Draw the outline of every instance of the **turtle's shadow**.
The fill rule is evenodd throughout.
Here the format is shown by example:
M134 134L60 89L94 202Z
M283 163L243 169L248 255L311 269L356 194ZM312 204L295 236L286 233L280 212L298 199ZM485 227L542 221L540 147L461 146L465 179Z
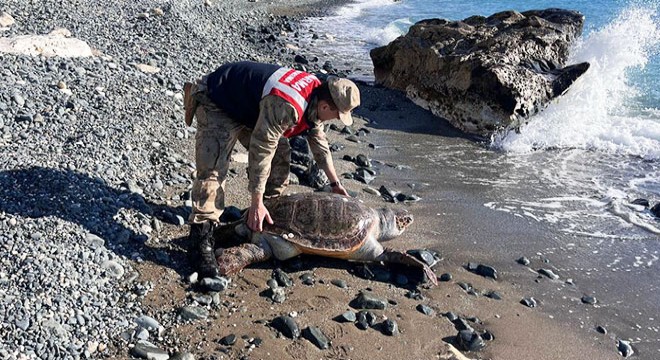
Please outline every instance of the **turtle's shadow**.
M171 207L147 201L142 195L130 191L127 183L115 188L99 178L95 178L79 172L34 166L22 169L0 171L0 212L36 219L54 217L80 226L90 233L98 236L104 240L104 246L119 255L129 258L138 258L171 268L181 274L188 272L188 261L177 261L186 254L182 249L167 249L152 247L147 244L150 235L144 234L140 226L151 217L165 223L180 225L183 219L187 219L190 209L185 207ZM185 237L171 241L186 246ZM26 238L20 241L39 241ZM57 241L46 236L46 241ZM126 212L137 212L137 215L130 215ZM152 234L158 235L155 229ZM134 219L142 219L141 223Z

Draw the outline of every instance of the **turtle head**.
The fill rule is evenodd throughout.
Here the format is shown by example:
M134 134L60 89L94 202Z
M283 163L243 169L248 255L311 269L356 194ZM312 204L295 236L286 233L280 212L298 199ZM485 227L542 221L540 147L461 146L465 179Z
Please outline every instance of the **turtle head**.
M384 208L380 210L380 235L379 240L389 240L402 234L407 227L413 222L413 215L404 209L394 209Z

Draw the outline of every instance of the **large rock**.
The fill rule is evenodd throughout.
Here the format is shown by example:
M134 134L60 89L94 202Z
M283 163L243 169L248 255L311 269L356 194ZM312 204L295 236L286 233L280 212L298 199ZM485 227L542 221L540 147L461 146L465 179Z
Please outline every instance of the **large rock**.
M579 12L557 9L524 11L523 13L509 11L497 13L489 17L473 16L460 21L450 21L439 19L422 20L411 27L407 35L398 38L386 46L373 49L370 54L373 62L376 82L388 87L405 91L409 97L419 105L428 108L436 115L447 119L456 127L470 133L486 136L497 130L505 128L518 128L525 123L527 118L544 108L550 100L564 93L574 81L589 68L588 62L565 67L571 43L582 33L584 18Z
M75 38L71 38L71 33L65 29L57 29L46 35L23 35L6 38L0 38L0 53L7 53L34 56L57 57L89 57L93 56L93 51L86 42Z

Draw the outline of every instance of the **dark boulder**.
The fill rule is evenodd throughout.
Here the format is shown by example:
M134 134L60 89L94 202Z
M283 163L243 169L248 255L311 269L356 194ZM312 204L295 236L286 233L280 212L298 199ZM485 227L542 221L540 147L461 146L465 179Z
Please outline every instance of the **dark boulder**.
M547 9L522 12L508 11L497 13L488 17L473 16L460 21L451 21L440 19L425 19L412 26L407 34L398 38L386 46L373 49L370 53L374 66L376 82L385 86L407 92L407 96L420 105L431 110L435 115L445 118L456 127L466 132L486 136L500 129L521 127L527 121L528 117L540 111L553 99L565 93L572 83L589 68L588 62L566 66L571 44L582 32L584 16L577 12L559 9Z

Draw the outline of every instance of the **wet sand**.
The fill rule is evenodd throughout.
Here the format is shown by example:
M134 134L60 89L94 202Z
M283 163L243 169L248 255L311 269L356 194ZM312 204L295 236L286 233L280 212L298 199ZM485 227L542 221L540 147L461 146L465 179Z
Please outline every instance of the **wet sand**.
M366 280L355 275L356 265L340 261L304 256L290 264L271 261L251 267L234 276L231 287L220 294L223 305L212 309L210 319L170 329L164 337L175 348L190 351L200 358L236 359L240 358L343 359L402 358L421 359L450 358L444 343L453 343L457 330L442 314L451 311L463 317L478 317L483 323L474 328L491 331L495 338L480 352L465 352L466 357L478 359L617 359L615 336L598 334L591 323L576 325L574 319L565 319L544 293L555 293L572 298L582 296L571 286L559 281L539 280L534 266L542 266L536 252L546 249L551 238L542 227L483 207L483 187L449 182L455 177L451 168L438 169L424 159L424 144L430 142L455 146L480 147L474 140L463 136L405 99L402 95L388 90L362 86L363 105L357 114L372 121L363 125L373 131L357 144L347 141L336 131L329 131L329 140L347 145L345 149L334 154L338 174L354 171L355 164L341 160L343 154L367 154L372 160L411 167L398 170L390 165L376 165L380 172L371 187L383 185L423 197L418 203L391 205L406 207L415 215L415 222L406 233L386 245L397 249L428 248L438 251L444 258L434 269L438 275L449 271L454 278L435 287L424 285L420 287L424 300L408 299L406 295L413 286L398 286L392 283ZM172 317L192 294L205 292L200 287L188 284L184 279L192 270L187 266L185 233L172 234L172 257L183 266L179 274L150 264L139 264L141 279L154 282L154 289L143 301L154 313ZM376 311L379 323L388 317L397 321L401 333L394 337L387 336L375 329L360 330L353 324L336 322L332 319L350 308L348 304L359 292L370 288L374 295L397 303L385 310ZM320 350L304 339L291 340L280 335L268 325L274 317L296 313L301 328L311 325L319 327L332 342L330 349ZM273 268L280 266L289 270L295 286L286 289L287 300L280 304L273 303L265 293ZM228 205L247 207L245 163L231 163L237 175L228 180ZM388 205L380 197L363 192L365 185L353 180L344 180L346 188L358 192L358 197L373 207ZM464 267L469 261L493 265L501 275L497 281L468 272ZM502 294L502 300L470 295L458 286L459 281L469 283L480 292L495 290ZM519 303L522 298L532 295L540 299L540 306L531 310ZM231 347L221 346L217 340L233 333L240 339ZM314 286L305 286L298 277L305 272L312 272L317 282ZM419 304L429 305L436 313L432 316L425 316L414 308ZM525 254L532 262L529 268L518 264L514 260ZM344 290L329 283L334 279L343 279L350 285ZM289 192L312 191L303 186L290 186ZM572 305L577 313L587 306L573 301ZM264 340L259 346L251 346L250 339ZM369 148L369 142L378 145L376 149ZM407 184L416 184L414 190Z

